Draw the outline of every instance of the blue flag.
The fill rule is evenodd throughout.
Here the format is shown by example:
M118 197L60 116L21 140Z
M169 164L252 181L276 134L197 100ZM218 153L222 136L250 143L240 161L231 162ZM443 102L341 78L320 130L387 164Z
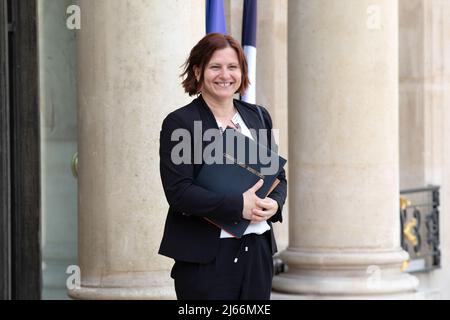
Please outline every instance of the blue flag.
M251 103L256 103L256 97L255 93L256 85L256 54L257 52L256 47L257 25L257 0L244 0L243 22L242 29L242 44L247 61L248 65L248 76L250 81L250 85L247 89L245 93L241 98L241 100Z
M224 5L223 0L206 0L206 34L213 33L219 33L226 34L226 23L224 9Z

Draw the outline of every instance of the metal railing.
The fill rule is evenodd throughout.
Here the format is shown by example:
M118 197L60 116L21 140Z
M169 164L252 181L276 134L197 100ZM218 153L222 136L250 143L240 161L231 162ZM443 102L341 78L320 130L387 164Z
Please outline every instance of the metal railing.
M441 256L439 234L440 236L439 217L439 209L440 201L439 186L428 186L430 187L403 190L401 191L400 204L401 238L401 247L410 254L408 265L405 269L406 272L410 272L429 271L441 267Z

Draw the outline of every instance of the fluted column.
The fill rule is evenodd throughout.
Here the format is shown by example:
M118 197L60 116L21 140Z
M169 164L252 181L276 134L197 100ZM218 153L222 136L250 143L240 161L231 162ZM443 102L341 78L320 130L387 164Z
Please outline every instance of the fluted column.
M159 175L159 134L163 118L172 110L189 101L180 84L181 66L193 45L204 35L204 0L178 1L172 0L167 1L153 0L140 1L128 0L81 0L81 29L77 33L78 102L79 202L78 236L79 265L81 272L81 288L70 290L69 294L75 298L165 299L175 297L172 281L169 276L172 260L157 255L168 207L162 188Z
M289 4L288 65L289 96L288 101L289 135L289 192L290 232L288 249L280 255L288 267L288 271L274 278L274 290L290 294L335 296L386 295L413 292L418 283L416 278L401 272L401 265L408 257L400 246L398 142L398 13L397 0L345 0L339 1L317 0L290 0Z
M258 22L256 72L256 103L263 105L269 110L273 121L273 127L278 145L278 150L281 155L289 158L288 151L287 101L287 0L267 0L259 2L258 11ZM277 223L273 224L277 245L279 250L286 249L288 242L288 236L289 214L288 206L284 206L283 211L283 223ZM286 166L286 174L289 174L288 166Z
M283 156L288 157L287 108L287 0L266 0L258 3L257 13L258 17L258 24L256 40L257 53L256 64L256 103L265 106L269 111L272 117L274 133L279 147L278 151ZM237 39L241 39L242 35L243 0L225 0L224 3L226 19L229 33ZM273 225L279 251L287 247L289 218L288 209L286 205L283 210L283 223L277 223ZM288 175L288 168L286 167L286 172Z

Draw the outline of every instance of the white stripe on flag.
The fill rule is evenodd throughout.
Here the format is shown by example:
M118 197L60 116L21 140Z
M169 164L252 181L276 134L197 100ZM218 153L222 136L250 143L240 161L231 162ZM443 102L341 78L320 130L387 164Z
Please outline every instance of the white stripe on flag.
M257 50L255 47L251 46L244 46L244 52L247 60L248 66L248 75L250 82L250 84L245 93L242 97L241 99L249 103L255 104L256 102L256 58Z

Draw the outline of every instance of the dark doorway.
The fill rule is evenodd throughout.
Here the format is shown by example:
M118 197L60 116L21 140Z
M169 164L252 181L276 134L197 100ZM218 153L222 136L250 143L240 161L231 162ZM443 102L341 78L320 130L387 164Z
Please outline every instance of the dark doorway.
M38 66L36 0L0 0L0 234L0 299L40 299L41 295L40 219L40 137L38 91Z

